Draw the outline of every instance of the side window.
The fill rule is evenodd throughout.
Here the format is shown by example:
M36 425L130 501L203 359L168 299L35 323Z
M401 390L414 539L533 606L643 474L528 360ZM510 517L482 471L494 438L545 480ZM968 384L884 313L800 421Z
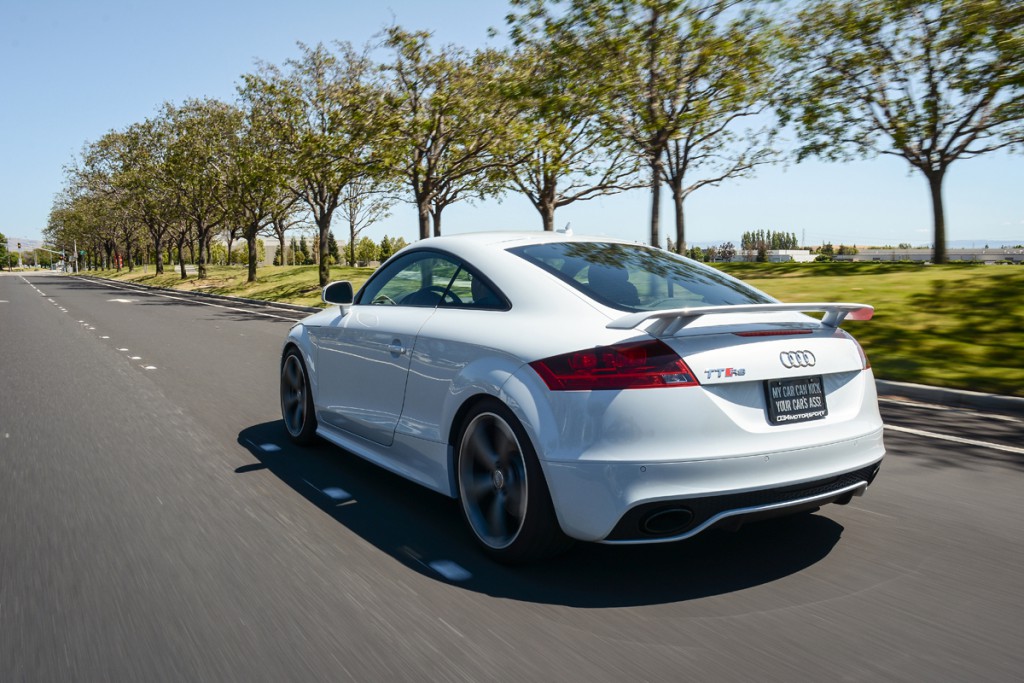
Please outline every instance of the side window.
M434 307L451 299L447 289L459 269L459 264L449 257L434 251L411 252L391 264L384 270L378 272L367 284L360 293L356 303L360 305L389 305Z
M460 269L451 283L449 292L446 296L442 305L448 307L452 307L497 310L504 310L508 307L505 302L483 278L465 269Z

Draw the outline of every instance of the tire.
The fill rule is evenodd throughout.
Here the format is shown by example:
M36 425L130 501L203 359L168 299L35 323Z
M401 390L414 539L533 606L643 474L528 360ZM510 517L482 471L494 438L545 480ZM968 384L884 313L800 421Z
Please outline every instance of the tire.
M464 418L455 449L458 496L464 519L482 550L494 560L508 564L517 564L549 557L567 548L571 543L559 526L538 458L521 424L505 405L495 399L487 399L474 406Z
M282 359L281 370L280 393L282 417L289 437L295 444L308 445L315 441L317 423L307 370L300 353L296 347L290 347Z

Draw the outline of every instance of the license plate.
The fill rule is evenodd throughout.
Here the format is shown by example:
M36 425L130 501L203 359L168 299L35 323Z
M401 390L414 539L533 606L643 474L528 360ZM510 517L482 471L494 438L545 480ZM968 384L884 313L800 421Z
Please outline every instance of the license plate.
M773 425L789 424L825 418L828 413L823 383L821 375L791 379L769 380L765 382L766 403L769 423Z

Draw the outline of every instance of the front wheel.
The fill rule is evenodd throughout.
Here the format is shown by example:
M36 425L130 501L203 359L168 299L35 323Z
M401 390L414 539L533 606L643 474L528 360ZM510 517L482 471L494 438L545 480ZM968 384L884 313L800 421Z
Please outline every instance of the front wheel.
M463 515L476 539L486 553L496 560L506 563L521 563L553 555L568 546L569 541L559 527L538 459L522 426L508 408L497 400L489 399L475 406L464 419L456 450L459 498Z
M280 392L282 416L289 438L294 442L301 445L308 445L314 441L317 425L307 370L298 349L291 347L286 353L282 361L281 370Z

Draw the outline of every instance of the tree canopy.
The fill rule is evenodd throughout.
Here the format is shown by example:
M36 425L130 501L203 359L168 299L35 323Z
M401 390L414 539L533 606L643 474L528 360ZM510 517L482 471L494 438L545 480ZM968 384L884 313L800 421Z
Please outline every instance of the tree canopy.
M881 154L901 157L927 178L931 195L934 224L934 262L946 261L946 227L941 184L951 163L1006 148L1019 147L1024 140L1024 3L1013 0L817 0L804 5L791 34L789 56L794 66L780 95L785 120L793 123L801 139L800 158L813 155L832 160Z

